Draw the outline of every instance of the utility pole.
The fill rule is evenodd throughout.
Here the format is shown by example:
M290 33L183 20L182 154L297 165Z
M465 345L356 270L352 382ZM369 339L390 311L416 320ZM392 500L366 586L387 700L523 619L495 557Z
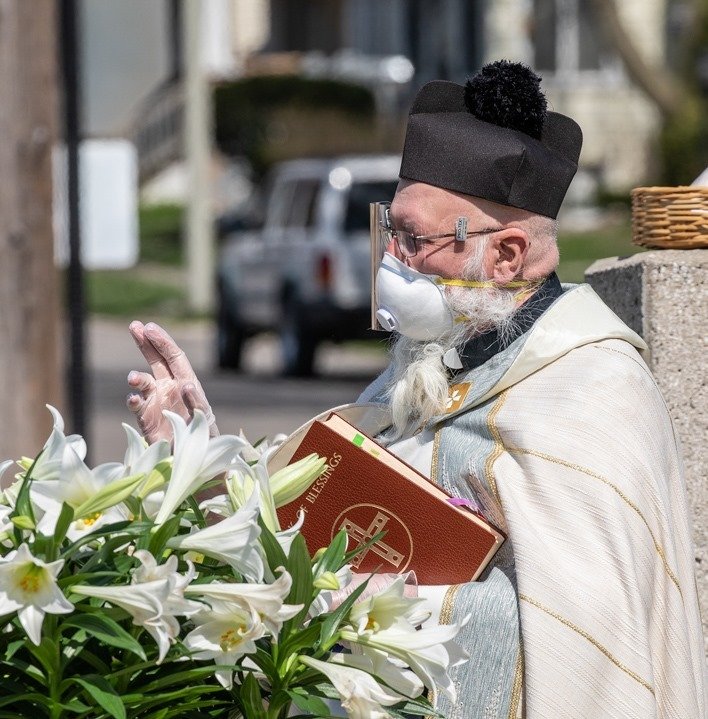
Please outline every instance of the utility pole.
M60 304L54 258L52 223L52 149L56 138L57 118L56 38L57 32L54 0L0 0L0 143L0 408L0 459L37 455L49 434L52 420L44 404L61 405L61 371L58 345ZM7 476L4 485L13 479Z
M183 0L182 18L184 35L185 61L185 155L188 173L188 197L186 231L186 269L189 308L193 311L203 313L211 310L213 303L214 246L210 189L211 105L208 83L202 61L203 23L201 18L206 5L200 0Z
M71 431L83 435L87 442L87 406L85 348L85 324L84 275L81 258L79 157L81 134L81 112L78 26L79 22L79 0L59 0L60 13L61 65L63 100L62 104L63 136L66 148L66 180L67 194L66 209L69 252L69 262L66 273L66 291L69 333L68 374L68 400Z

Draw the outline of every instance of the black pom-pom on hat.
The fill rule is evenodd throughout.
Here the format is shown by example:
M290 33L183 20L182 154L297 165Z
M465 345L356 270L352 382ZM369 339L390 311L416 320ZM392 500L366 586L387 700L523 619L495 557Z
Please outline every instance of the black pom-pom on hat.
M540 88L541 78L525 65L501 60L484 66L478 74L467 81L464 94L464 102L470 113L480 120L499 126L514 129L537 139L541 138L547 111L547 101Z
M466 86L452 82L435 80L427 83L415 95L409 114L399 177L555 218L576 170L582 143L582 130L571 118L547 109L546 99L540 89L540 78L525 65L502 60L485 66Z

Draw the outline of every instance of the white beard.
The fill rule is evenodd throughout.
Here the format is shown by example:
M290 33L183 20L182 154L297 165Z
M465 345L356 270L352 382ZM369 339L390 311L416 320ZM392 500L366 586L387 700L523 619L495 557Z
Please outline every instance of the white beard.
M453 330L446 332L431 341L416 341L400 335L392 349L393 377L387 391L392 413L392 427L385 439L390 442L400 438L412 422L421 427L435 415L444 411L448 395L449 379L448 370L443 361L443 357L450 349L461 350L469 339L492 329L498 330L503 345L506 338L513 334L514 324L513 316L517 308L516 296L513 290L497 288L472 288L450 287L447 291L447 298L454 314L465 318L464 322L458 322ZM487 279L482 271L480 258L476 256L469 261L465 274L468 279L479 280Z

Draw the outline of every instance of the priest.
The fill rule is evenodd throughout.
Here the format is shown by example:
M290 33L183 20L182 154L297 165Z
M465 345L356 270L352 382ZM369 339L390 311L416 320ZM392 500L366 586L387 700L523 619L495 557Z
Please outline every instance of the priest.
M587 285L563 286L554 272L558 263L556 216L577 166L583 135L574 120L549 110L537 76L522 65L502 61L488 65L464 86L438 81L426 84L415 98L409 115L398 189L390 205L380 205L373 216L383 253L375 284L377 322L398 335L389 366L343 414L452 495L478 502L482 496L494 498L508 539L478 581L460 585L417 588L430 604L434 622L446 623L470 617L457 638L472 658L452 671L458 699L435 697L436 708L449 719L572 717L631 719L704 717L706 712L705 661L694 575L690 520L676 439L666 407L641 355L645 342L618 319ZM135 392L127 402L149 441L166 435L161 409L174 409L186 417L197 408L206 412L217 432L209 404L186 358L161 327L134 322L130 329L154 373L131 372L128 380Z

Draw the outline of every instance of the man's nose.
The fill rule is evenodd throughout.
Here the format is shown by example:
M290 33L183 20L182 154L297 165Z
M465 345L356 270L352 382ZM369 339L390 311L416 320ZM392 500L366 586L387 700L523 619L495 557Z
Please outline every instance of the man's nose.
M399 260L406 264L410 264L410 259L402 254L399 248L398 244L393 236L392 236L385 248L385 252L389 253L395 257Z

